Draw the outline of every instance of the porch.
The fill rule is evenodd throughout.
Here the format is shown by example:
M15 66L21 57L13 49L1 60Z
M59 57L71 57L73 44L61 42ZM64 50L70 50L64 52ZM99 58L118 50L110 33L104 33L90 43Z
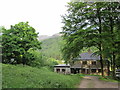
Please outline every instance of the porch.
M95 69L83 68L71 68L71 73L75 74L80 73L84 74L88 74L101 75L101 69Z

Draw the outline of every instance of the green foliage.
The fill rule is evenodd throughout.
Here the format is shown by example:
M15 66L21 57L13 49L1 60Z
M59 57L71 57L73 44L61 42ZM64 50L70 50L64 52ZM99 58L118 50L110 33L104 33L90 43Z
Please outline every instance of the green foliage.
M0 63L0 89L2 89L2 63Z
M43 54L45 56L49 58L55 58L57 60L61 60L62 59L61 50L60 50L62 45L62 41L63 41L61 37L59 35L58 37L50 38L42 41L41 47L42 47L41 51Z
M12 25L11 28L7 30L8 29L3 28L2 33L3 33L2 36L2 43L3 51L2 49L3 55L3 63L4 63L20 64L21 63L26 64L31 60L33 60L32 56L28 51L30 48L35 49L41 49L41 45L40 47L41 43L37 40L38 35L37 37L38 34L34 31L36 30L27 23L29 22L21 22L17 24L16 23L13 27Z
M52 66L53 68L53 65L57 65L58 64L58 60L57 60L53 58L48 58L46 61L46 66Z
M116 83L120 82L120 80L116 80L112 78L114 77L107 76L105 77L99 76L99 79L104 81L111 82L118 82Z
M1 46L2 40L2 31L3 27L1 25L0 28L0 52L2 52L2 44ZM0 57L2 57L2 53L0 53Z
M59 63L58 62L57 60L52 58L48 58L44 56L43 55L39 50L37 50L29 49L28 51L31 55L34 60L30 61L28 64L29 66L41 68L42 67L46 67L44 66L50 67Z
M119 36L120 28L120 24L119 26L120 21L119 2L97 2L93 3L79 2L70 2L68 5L68 14L64 15L63 18L63 22L64 24L62 34L63 32L63 37L66 42L63 49L62 48L63 55L66 61L66 62L70 62L73 58L78 56L81 51L85 48L88 48L95 47L97 51L94 52L95 54L100 55L100 59L102 74L103 76L104 59L106 59L107 58L111 64L112 69L113 67L114 76L115 74L116 62L118 65L118 59L120 54L119 50L120 52L119 44L120 46L120 34Z
M71 88L75 87L75 85L79 83L81 77L78 75L64 75L55 73L50 71L46 68L42 68L40 69L27 66L18 65L14 66L15 65L2 64L3 73L2 82L2 87L5 88Z

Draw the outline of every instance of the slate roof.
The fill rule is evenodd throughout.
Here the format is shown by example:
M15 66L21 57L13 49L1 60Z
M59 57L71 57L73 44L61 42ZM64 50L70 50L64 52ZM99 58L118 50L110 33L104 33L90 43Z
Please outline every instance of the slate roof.
M88 52L80 54L80 56L76 58L73 59L75 60L100 60L100 56L94 55L94 54L90 52Z

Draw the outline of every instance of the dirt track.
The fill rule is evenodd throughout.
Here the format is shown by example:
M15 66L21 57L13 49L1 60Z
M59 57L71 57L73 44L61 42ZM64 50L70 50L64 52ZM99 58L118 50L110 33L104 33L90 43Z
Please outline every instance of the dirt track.
M118 88L118 83L114 82L108 82L100 80L99 80L97 76L85 76L82 80L78 88Z

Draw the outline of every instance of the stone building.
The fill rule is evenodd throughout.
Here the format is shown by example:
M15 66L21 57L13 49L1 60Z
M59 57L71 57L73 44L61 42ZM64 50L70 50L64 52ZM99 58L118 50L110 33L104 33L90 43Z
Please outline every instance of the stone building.
M55 65L54 68L54 72L66 74L70 74L71 73L70 66L71 65L62 64L58 64L60 65Z
M100 56L94 55L94 54L90 52L88 52L80 54L80 56L76 58L74 58L73 63L74 64L68 65L64 65L66 64L60 65L58 65L54 66L54 70L55 72L66 73L64 74L71 73L76 74L77 73L88 74L92 74L101 75L101 67L100 60ZM107 72L107 66L104 66L104 73L106 76Z

